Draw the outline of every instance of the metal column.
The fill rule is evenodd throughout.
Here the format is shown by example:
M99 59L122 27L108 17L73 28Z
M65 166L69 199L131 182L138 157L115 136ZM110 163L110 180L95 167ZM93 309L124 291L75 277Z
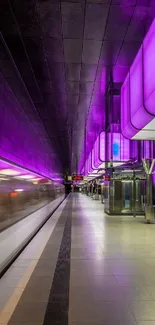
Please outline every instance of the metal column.
M154 209L152 199L152 184L153 186L152 177L152 173L155 162L155 159L149 160L151 159L143 159L143 166L145 170L146 174L146 204L145 211L146 219L147 223L150 223L154 218Z

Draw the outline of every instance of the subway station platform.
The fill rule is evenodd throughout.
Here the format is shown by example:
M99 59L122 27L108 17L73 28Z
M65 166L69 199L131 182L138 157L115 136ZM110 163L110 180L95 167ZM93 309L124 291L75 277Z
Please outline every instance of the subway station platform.
M100 325L155 325L155 226L145 224L143 218L134 218L130 216L107 216L104 212L103 204L79 193L69 195L30 243L0 280L0 325L20 325Z

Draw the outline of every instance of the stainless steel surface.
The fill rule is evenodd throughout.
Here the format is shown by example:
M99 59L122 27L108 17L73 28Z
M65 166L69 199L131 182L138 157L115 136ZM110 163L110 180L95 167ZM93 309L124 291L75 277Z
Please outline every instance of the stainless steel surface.
M152 221L154 218L154 210L152 196L153 192L152 194L152 174L147 174L146 177L147 181L146 190L146 201L145 214L146 220L148 223Z
M144 169L146 173L146 198L145 215L146 220L149 224L154 218L154 214L153 199L153 177L152 172L155 162L155 160L153 159L144 159L142 160Z
M145 213L144 212L144 207L141 203L142 201L141 197L144 197L145 193L145 185L143 180L125 180L113 179L105 185L105 211L110 214L128 214L126 215L133 214L134 216Z

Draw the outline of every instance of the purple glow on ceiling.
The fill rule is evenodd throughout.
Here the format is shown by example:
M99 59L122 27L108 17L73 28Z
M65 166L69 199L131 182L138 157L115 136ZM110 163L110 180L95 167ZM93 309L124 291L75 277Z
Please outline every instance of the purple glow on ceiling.
M114 82L118 83L122 83L125 79L129 69L127 66L115 66L113 70L113 78Z
M78 171L81 172L81 170L85 162L93 148L95 140L96 140L98 134L104 129L105 119L105 100L104 96L106 87L106 80L107 68L99 67L97 74L97 76L94 89L93 94L88 112L86 124L86 139L84 140L84 144L81 153L80 161L78 165ZM94 161L94 165L95 167L95 163Z
M102 96L103 95L105 94L106 86L106 68L102 68L101 76L100 87Z

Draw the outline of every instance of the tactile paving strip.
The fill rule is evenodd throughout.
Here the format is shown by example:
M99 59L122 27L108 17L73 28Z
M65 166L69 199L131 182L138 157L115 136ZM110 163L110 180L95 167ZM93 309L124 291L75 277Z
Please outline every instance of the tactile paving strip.
M43 325L48 325L52 324L59 325L67 325L68 323L69 296L70 269L70 265L71 243L71 210L72 212L71 206L72 202L69 202L67 207L68 209L68 214L61 243L56 266L52 285L50 293L44 320Z

